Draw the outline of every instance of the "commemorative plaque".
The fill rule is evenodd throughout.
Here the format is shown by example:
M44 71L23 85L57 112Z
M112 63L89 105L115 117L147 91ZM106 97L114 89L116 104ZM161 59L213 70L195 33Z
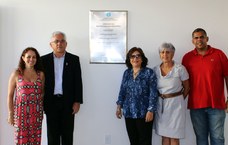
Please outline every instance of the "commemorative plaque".
M127 11L107 11L91 10L90 13L90 41L89 39L90 47L90 63L124 63L125 61L127 49Z

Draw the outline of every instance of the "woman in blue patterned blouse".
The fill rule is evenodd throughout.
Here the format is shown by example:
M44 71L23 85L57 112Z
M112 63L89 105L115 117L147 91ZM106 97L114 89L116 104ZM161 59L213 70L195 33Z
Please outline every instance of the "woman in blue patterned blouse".
M157 101L158 97L157 90L157 81L156 76L152 69L147 67L148 60L144 54L141 48L134 47L129 50L127 54L125 63L128 68L124 72L117 102L117 108L116 115L118 119L122 118L122 112L125 118L126 127L130 142L131 145L151 145L152 137L152 126L153 122L154 114L157 108Z

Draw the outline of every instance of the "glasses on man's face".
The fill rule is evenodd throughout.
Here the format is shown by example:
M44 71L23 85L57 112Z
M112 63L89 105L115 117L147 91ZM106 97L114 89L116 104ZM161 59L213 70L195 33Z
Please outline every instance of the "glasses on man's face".
M137 59L141 58L141 55L139 54L134 54L136 55L131 55L130 58L132 59L136 58Z
M67 41L63 39L64 40L57 40L50 42L53 43L57 44L60 43L65 43Z

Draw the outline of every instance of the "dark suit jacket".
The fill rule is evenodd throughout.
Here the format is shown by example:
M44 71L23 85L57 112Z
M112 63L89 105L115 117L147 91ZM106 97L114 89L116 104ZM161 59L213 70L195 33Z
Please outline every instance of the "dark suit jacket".
M74 102L77 102L81 104L83 103L82 90L82 86L81 69L80 64L79 57L70 53L66 52L65 56L63 72L63 82L62 82L64 106L70 110L71 112L72 110L72 106ZM54 62L53 53L49 53L49 54L42 56L41 59L44 68L45 78L45 84L44 105L44 110L46 114L50 111L54 111L53 104L55 97L53 96L54 92L55 79L54 78Z

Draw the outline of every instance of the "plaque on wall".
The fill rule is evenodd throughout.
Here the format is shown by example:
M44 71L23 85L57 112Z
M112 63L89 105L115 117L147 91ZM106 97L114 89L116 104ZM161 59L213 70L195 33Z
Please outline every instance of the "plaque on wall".
M90 36L89 35L90 57L90 63L125 63L127 48L127 11L123 11L117 10L118 11L110 10L91 10L90 13L90 26L89 30Z

